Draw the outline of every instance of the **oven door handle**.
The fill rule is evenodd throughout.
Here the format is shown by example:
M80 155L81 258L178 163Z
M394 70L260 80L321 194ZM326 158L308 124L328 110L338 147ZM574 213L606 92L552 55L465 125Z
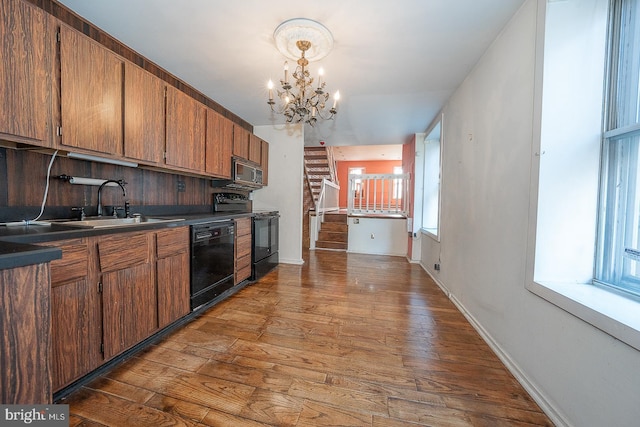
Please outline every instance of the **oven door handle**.
M198 232L200 233L196 233L195 238L197 240L201 240L210 238L214 235L210 232Z

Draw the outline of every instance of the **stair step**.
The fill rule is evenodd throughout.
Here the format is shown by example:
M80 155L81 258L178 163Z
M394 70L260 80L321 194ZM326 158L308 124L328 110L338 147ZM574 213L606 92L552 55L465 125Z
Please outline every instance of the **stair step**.
M338 242L332 242L322 241L318 240L316 243L316 248L327 249L333 249L346 250L348 245L346 244L348 243Z
M347 224L347 214L326 213L324 219L324 223L331 222L335 222Z
M326 242L335 242L346 243L348 240L348 233L340 232L328 231L324 229L319 232L318 240Z
M347 223L335 222L324 222L321 227L321 232L324 231L339 232L348 233L348 225Z

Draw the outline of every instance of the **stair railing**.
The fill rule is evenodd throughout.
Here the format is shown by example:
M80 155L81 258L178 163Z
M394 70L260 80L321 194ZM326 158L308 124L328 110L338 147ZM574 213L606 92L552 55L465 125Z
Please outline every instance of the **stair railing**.
M350 174L348 178L348 214L372 214L408 216L410 174Z
M326 179L323 179L321 189L315 209L315 215L310 222L311 226L310 245L310 249L315 249L315 244L318 239L319 234L324 217L325 212L334 211L339 210L339 194L340 186Z
M329 146L330 147L326 147L326 152L329 166L330 178L331 181L339 185L339 182L337 176L336 167L336 163L334 155L334 151L333 147Z

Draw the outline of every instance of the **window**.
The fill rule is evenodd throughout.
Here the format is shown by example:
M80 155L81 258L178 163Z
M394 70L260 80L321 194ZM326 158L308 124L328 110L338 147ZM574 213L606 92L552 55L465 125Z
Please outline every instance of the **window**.
M424 142L423 187L422 226L423 229L437 238L439 231L440 186L441 166L441 139L442 118L441 116L428 132Z
M402 179L393 179L393 196L392 194L393 199L402 199ZM403 171L402 166L395 166L393 169L393 174L396 175L402 175Z
M640 296L640 89L640 6L640 0L613 0L608 44L608 73L606 83L603 145L596 273L596 281Z
M362 178L357 178L353 180L353 189L354 193L353 198L361 198L363 193L362 182ZM348 171L349 176L354 175L364 175L365 169L361 167L354 168L352 166Z

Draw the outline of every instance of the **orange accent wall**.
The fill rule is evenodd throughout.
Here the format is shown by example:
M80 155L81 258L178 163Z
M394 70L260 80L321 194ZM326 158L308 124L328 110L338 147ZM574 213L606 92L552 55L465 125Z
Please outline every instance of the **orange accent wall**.
M336 163L338 180L340 184L339 203L341 208L347 208L348 176L348 172L350 168L364 168L364 174L393 174L393 167L402 166L403 162L399 160L391 160L389 161L337 161ZM402 170L406 173L407 171Z

